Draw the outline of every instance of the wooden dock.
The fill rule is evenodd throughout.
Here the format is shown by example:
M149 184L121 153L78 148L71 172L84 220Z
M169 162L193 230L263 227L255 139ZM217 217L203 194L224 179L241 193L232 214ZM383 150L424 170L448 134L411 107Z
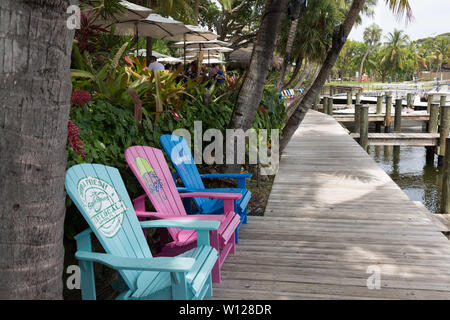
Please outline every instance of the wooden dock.
M222 269L223 283L214 284L214 299L450 299L450 242L431 221L426 209L410 200L406 195L357 143L335 119L319 112L310 110L281 157L280 169L275 179L264 217L248 216L248 224L241 226L236 254L229 255ZM379 275L380 289L372 280Z
M398 146L439 146L440 133L369 133L368 135L369 145ZM360 134L356 133L351 133L350 136L358 141Z
M416 113L402 113L402 118L401 116L402 121L428 121L429 119L429 114L425 113L419 113L419 115L416 111ZM347 114L334 114L333 116L337 121L342 122L353 122L354 120L354 115L353 113L349 113ZM368 119L369 122L383 122L385 118L385 114L369 114ZM391 117L392 121L394 121L396 115L392 114Z

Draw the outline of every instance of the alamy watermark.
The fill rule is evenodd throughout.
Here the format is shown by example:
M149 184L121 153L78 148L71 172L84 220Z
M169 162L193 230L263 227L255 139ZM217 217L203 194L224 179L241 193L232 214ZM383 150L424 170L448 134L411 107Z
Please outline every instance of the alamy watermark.
M81 29L81 10L79 6L75 5L71 5L67 8L66 12L70 15L68 19L66 21L66 25L69 30Z
M270 153L268 146L268 129L249 129L245 131L241 129L226 129L224 138L222 130L216 129L208 129L203 133L201 121L194 121L194 137L192 137L189 131L185 129L178 129L172 132L172 142L176 143L172 150L171 158L176 162L175 165L184 164L189 164L193 161L196 165L204 163L211 165L212 164L228 164L226 165L240 164L261 165L260 170L260 174L265 175L275 175L279 167L279 129L270 129ZM189 149L192 150L193 160L189 155L189 150L183 150L183 143L177 136L184 138ZM209 142L203 149L203 142ZM248 155L248 162L246 162L246 155Z
M375 265L369 265L367 269L366 273L371 274L368 278L366 282L367 288L370 290L377 289L381 289L381 270L379 266Z

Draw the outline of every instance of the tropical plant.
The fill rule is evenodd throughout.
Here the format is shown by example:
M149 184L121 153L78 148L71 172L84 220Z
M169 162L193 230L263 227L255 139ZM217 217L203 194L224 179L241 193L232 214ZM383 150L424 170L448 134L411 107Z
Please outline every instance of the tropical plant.
M387 64L390 69L390 74L392 78L394 71L403 67L403 59L406 54L406 48L409 42L409 38L402 30L394 29L394 31L389 33L386 37L387 41L385 44L386 46L383 59L382 58L381 62Z
M367 57L373 46L376 46L379 42L381 37L382 31L382 30L377 24L373 23L365 29L363 37L365 42L367 46L367 49L362 59L359 71L359 82L361 82L363 73L363 68Z

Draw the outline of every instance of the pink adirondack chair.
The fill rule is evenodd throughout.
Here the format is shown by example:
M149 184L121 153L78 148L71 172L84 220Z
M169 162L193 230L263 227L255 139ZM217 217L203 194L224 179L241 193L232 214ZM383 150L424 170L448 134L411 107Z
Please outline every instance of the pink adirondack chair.
M141 219L145 218L191 220L215 220L220 221L220 227L216 230L210 232L210 243L219 253L218 259L212 271L212 282L221 282L220 269L227 255L235 253L235 239L234 232L240 221L240 217L233 212L234 204L234 199L238 199L243 195L239 193L213 193L209 192L179 193L175 185L173 178L162 151L155 148L143 146L132 146L125 151L125 157L128 164L140 183L144 190L145 194L133 200L137 216ZM162 250L159 256L176 256L197 246L197 234L191 230L184 230L173 228L166 229L171 237L161 237ZM204 197L224 200L224 214L218 215L187 215L181 199L187 197ZM149 198L157 212L147 212L145 206L145 197Z

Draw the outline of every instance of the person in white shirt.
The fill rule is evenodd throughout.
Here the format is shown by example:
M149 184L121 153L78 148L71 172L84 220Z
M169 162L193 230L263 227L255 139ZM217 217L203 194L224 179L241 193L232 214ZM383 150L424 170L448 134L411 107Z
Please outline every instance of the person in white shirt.
M151 56L149 59L150 65L149 63L148 69L151 71L164 71L164 65L158 62L155 56Z

